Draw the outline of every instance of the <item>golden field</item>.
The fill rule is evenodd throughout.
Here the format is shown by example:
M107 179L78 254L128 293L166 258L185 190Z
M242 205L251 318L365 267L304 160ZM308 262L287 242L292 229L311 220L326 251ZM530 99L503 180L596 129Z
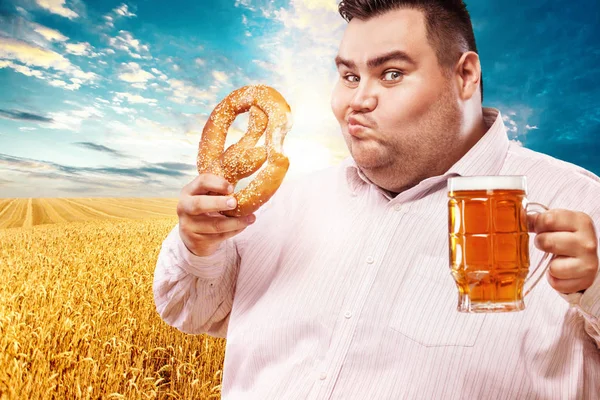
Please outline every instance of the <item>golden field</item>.
M125 198L121 199L88 198L84 199L0 199L0 361L0 399L208 399L220 397L221 372L225 341L202 335L185 335L163 322L156 312L152 292L153 272L162 241L176 223L176 199Z

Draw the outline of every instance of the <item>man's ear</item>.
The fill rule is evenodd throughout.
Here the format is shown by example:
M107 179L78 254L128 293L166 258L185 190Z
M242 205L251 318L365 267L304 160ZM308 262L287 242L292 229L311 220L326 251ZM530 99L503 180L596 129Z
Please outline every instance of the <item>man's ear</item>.
M481 75L481 67L478 54L472 51L468 51L463 53L459 61L457 62L455 70L455 76L459 95L461 99L466 100L470 99L475 93L478 93L477 89L480 87Z

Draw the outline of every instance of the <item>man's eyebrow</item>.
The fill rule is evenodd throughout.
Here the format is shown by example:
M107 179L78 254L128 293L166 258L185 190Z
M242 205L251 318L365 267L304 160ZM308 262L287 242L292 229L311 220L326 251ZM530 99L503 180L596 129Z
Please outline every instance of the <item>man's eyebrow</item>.
M413 66L417 65L416 61L405 52L400 50L396 50L381 55L367 61L367 66L370 70L378 67L384 64L389 61L397 61L404 62ZM357 64L352 61L345 59L338 55L335 59L335 63L338 69L340 65L343 65L350 69L355 69Z

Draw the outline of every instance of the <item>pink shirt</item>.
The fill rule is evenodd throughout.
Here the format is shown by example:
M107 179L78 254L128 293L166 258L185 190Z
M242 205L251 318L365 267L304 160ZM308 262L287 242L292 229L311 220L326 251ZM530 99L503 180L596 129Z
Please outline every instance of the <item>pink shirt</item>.
M177 225L164 241L155 272L154 293L158 313L167 323L184 332L227 337L222 394L223 400L310 399L600 399L600 278L582 295L561 296L543 278L526 299L526 311L491 314L465 314L457 312L457 289L449 273L446 181L449 176L523 174L528 176L529 200L588 213L600 228L600 179L586 170L519 146L508 139L500 112L485 107L484 116L490 131L443 176L432 177L393 198L368 181L349 157L339 165L296 180L287 180L273 198L257 212L257 221L239 235L223 243L215 254L206 258L192 255L181 242ZM536 265L542 254L534 245L531 234L531 265Z

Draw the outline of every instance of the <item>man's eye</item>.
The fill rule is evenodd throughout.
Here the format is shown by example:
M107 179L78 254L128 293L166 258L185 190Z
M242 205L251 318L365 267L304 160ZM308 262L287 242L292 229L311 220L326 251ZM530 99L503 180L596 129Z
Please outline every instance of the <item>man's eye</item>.
M401 72L397 71L387 71L384 75L384 80L388 81L392 81L399 80L403 75Z
M358 83L360 81L359 77L358 77L355 75L349 75L351 74L343 76L345 77L343 78L349 82L356 83Z

